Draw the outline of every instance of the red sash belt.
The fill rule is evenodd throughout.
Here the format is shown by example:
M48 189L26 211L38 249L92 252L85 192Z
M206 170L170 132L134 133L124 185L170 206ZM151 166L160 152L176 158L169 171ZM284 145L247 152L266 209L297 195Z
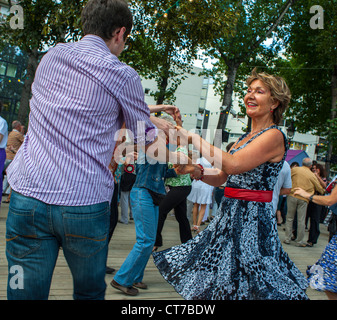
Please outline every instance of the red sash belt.
M252 190L243 189L239 189L235 188L225 187L224 196L228 198L233 198L241 200L251 201L262 202L271 202L272 200L273 195L273 191Z

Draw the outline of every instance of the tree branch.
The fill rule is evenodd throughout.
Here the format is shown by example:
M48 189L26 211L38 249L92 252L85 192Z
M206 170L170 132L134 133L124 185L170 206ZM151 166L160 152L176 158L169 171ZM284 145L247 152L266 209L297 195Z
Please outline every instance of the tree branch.
M244 55L241 59L241 61L245 61L245 60L250 53L251 52L255 50L260 44L268 38L277 27L280 23L284 16L286 14L292 4L293 5L297 0L288 0L283 9L278 16L274 22L269 28L264 36L265 37L260 37L259 40L258 40L252 44Z

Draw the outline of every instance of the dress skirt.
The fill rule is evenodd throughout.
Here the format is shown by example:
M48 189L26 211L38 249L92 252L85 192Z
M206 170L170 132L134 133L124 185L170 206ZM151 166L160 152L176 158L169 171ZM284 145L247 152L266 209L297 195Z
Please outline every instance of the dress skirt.
M307 279L297 268L284 250L278 236L277 225L271 203L261 203L227 198L223 197L220 207L215 217L204 231L186 243L153 254L155 264L164 278L169 282L182 297L188 300L303 300L308 299L305 293L307 286Z

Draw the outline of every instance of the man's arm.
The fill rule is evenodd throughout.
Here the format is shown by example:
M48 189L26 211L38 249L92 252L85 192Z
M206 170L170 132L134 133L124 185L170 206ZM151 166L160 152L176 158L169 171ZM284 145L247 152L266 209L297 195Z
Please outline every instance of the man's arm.
M282 196L280 195L285 195L290 194L291 190L291 188L281 188L280 190L280 194L278 195Z

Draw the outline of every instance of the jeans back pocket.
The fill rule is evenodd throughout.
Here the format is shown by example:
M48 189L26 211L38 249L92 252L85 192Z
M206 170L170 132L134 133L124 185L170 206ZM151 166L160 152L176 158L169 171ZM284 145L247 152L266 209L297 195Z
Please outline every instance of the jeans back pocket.
M66 243L65 244L66 248L75 254L84 257L88 257L92 256L104 248L107 244L109 228L109 214L110 212L108 203L102 203L102 204L90 206L85 206L86 210L82 213L78 213L79 207L74 207L74 211L68 207L63 210L63 220ZM92 212L87 213L88 210Z
M6 249L9 254L18 258L22 258L40 247L40 241L37 236L36 229L34 222L34 209L26 210L22 209L18 209L10 207L9 210L6 225Z

